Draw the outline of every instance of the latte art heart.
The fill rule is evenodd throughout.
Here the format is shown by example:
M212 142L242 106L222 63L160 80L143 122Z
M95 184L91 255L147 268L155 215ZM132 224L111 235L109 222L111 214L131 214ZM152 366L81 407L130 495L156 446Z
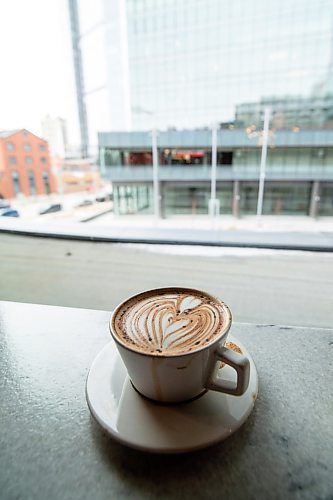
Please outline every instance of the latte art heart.
M155 295L144 295L139 299L132 299L120 310L115 322L116 330L123 340L139 350L156 353L181 353L199 348L214 339L214 335L218 334L226 321L225 315L226 313L221 304L212 300L209 296L201 295L191 295L184 293L170 293Z

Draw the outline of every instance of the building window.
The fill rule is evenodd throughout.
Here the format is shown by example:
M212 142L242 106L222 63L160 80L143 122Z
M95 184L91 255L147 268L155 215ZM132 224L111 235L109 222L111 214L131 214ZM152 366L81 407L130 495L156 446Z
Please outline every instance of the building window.
M44 144L39 144L39 150L42 152L44 152L46 149Z
M33 157L28 156L24 159L26 160L26 164L31 165L33 163L32 158Z
M10 155L9 160L10 165L16 165L17 161L15 156L11 156Z
M36 188L34 172L30 170L29 173L29 181L30 193L31 195L35 195L36 193Z
M17 194L21 192L20 185L19 175L18 172L14 171L12 173L12 180L15 194Z
M41 163L46 164L46 157L41 157L40 159Z
M31 145L29 143L25 143L23 146L24 151L28 152L31 151Z
M205 163L205 151L201 150L192 150L164 149L160 155L160 163L167 165L201 165ZM151 152L150 154L150 164L152 164Z
M217 165L232 165L233 163L233 151L217 151ZM208 164L211 164L212 160L212 156L211 151L208 151L206 155Z
M217 163L221 165L232 165L233 161L233 151L224 151L222 152L218 152L217 157Z
M45 189L46 194L49 194L50 192L50 184L49 177L48 173L44 171L42 175L43 175L43 178Z
M14 149L14 144L10 142L9 141L6 145L8 151L13 151Z

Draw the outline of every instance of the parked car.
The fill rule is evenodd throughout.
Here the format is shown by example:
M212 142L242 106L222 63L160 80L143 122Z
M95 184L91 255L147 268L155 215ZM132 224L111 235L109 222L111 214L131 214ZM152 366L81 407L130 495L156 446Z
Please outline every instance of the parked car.
M0 216L7 217L19 217L19 212L15 209L8 207L6 208L0 208Z
M62 205L60 204L52 204L47 207L46 207L39 212L40 215L42 215L57 212L62 210Z
M105 193L107 194L102 194L97 196L96 198L96 202L101 202L112 201L113 199L113 194L111 193Z
M94 202L92 200L86 199L82 201L77 205L77 208L88 206L92 205Z

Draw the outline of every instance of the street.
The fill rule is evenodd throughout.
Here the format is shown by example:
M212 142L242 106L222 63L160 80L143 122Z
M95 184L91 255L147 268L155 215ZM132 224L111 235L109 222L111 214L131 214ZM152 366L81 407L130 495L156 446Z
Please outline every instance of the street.
M333 254L319 253L247 249L237 249L117 244L59 240L0 234L0 299L5 300L108 310L128 296L144 289L172 285L189 286L206 290L220 297L230 306L235 321L242 322L320 327L332 327L333 321L332 299L333 295Z

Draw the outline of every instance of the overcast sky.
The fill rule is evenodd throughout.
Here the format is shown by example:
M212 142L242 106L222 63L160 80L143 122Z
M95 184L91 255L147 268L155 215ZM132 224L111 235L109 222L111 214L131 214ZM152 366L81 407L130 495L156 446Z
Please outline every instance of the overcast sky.
M72 57L67 0L3 0L0 5L0 130L20 128L26 128L39 135L41 134L41 120L47 114L54 116L60 116L67 120L68 126L69 141L73 144L78 142L78 133L76 103Z

